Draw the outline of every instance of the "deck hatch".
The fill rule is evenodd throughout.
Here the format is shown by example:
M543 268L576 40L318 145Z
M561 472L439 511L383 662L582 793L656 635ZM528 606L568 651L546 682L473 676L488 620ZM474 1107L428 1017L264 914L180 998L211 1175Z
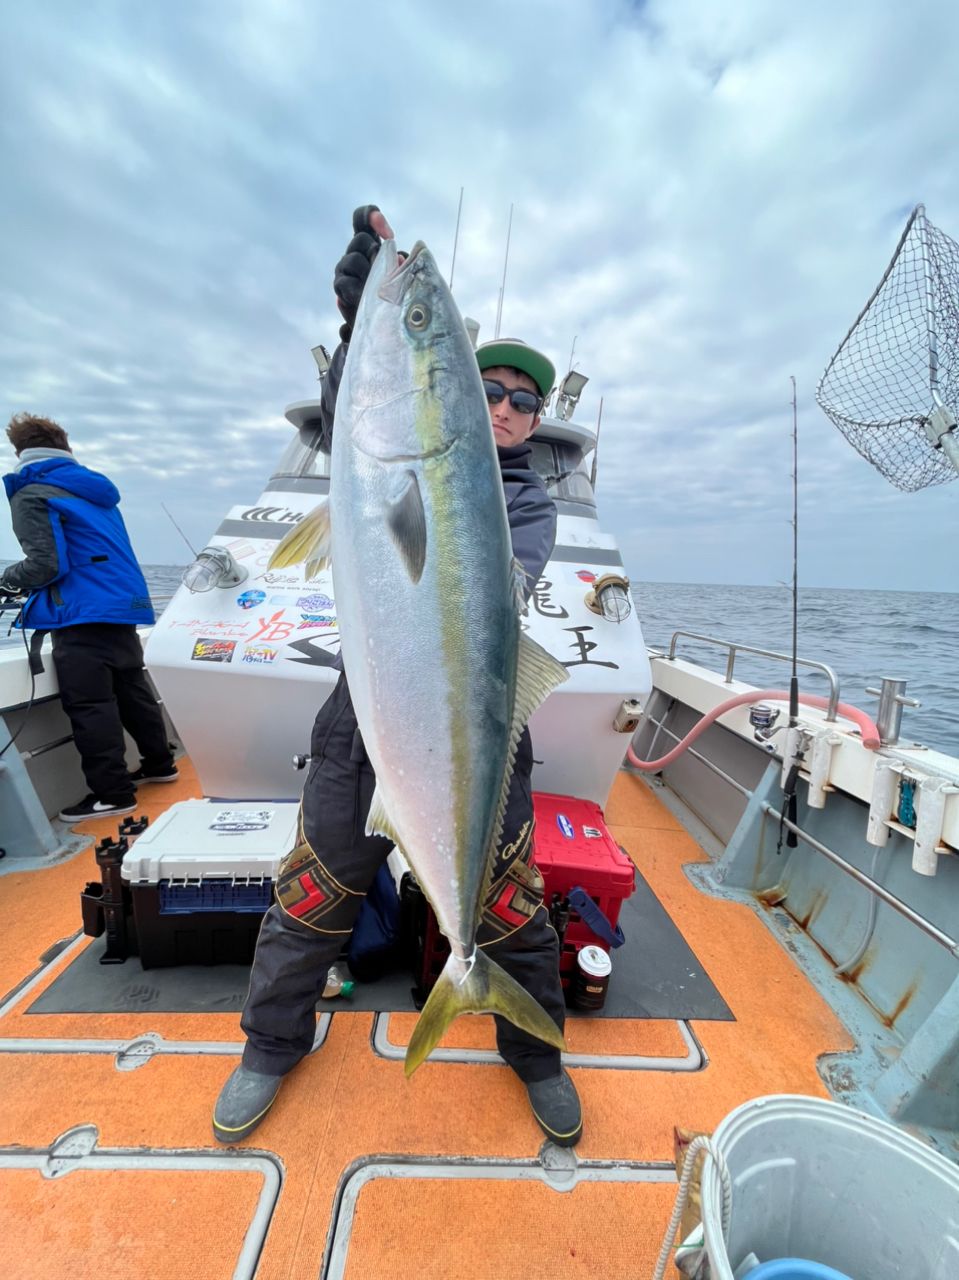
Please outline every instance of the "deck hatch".
M211 1280L252 1280L280 1191L283 1177L278 1162L266 1153L183 1150L98 1148L96 1127L84 1124L61 1135L47 1148L0 1148L0 1199L19 1223L17 1257L25 1275L84 1274L89 1255L94 1249L111 1275L148 1275L159 1280L181 1276L186 1247L191 1269ZM223 1182L215 1198L208 1195L211 1177ZM209 1244L208 1257L197 1256L206 1239ZM214 1221L208 1221L211 1201L216 1204Z
M516 1275L517 1260L536 1254L538 1275L557 1277L588 1274L644 1274L632 1268L645 1253L652 1259L661 1239L660 1216L665 1224L676 1198L676 1174L671 1163L562 1160L559 1168L550 1167L551 1144L545 1143L539 1159L443 1159L381 1156L357 1163L346 1171L339 1186L326 1253L318 1273L319 1280L356 1280L376 1273L388 1240L390 1258L416 1258L416 1275L426 1280L464 1273L474 1277ZM596 1205L594 1212L584 1203L577 1214L567 1202L567 1194ZM594 1256L602 1271L591 1271L589 1260Z

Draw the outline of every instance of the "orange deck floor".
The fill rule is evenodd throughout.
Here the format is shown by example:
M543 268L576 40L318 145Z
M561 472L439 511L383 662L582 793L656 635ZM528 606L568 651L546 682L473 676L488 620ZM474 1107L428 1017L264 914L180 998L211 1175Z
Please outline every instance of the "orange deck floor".
M606 819L707 970L734 1015L734 1022L701 1021L691 1024L709 1062L697 1072L573 1068L586 1122L578 1160L608 1164L673 1161L673 1127L709 1131L734 1107L759 1094L827 1094L815 1066L820 1055L853 1047L847 1032L751 907L706 896L691 883L682 867L706 856L642 780L625 773L616 780ZM371 1156L458 1157L534 1161L543 1143L519 1083L506 1066L428 1062L407 1082L401 1061L384 1060L371 1047L372 1014L336 1010L326 1042L290 1076L268 1118L235 1154L270 1153L283 1177L256 1271L257 1280L319 1277L338 1188L348 1167ZM414 1276L421 1280L511 1280L650 1275L675 1198L675 1182L623 1182L613 1178L558 1191L535 1180L371 1178L358 1193L341 1274L351 1280ZM38 1161L58 1136L80 1125L95 1126L97 1150L224 1155L212 1138L209 1119L216 1094L237 1060L231 1053L159 1053L134 1070L118 1070L114 1054L87 1051L11 1052L13 1039L129 1041L152 1031L169 1041L239 1042L239 1014L28 1014L30 1002L72 959L64 956L47 970L37 988L0 1019L0 1149ZM0 1270L6 1280L54 1280L109 1275L112 1280L168 1280L195 1272L206 1280L231 1278L263 1179L236 1160L210 1172L179 1169L79 1169L51 1179L34 1167L0 1167L0 1227L8 1255ZM80 928L78 894L87 880L99 878L90 849L57 866L0 876L0 991L9 992L38 968L42 953ZM572 1023L567 1040L572 1052L684 1056L676 1023L607 1019ZM173 800L200 793L187 760L178 785L142 787L138 812L155 817ZM450 1030L445 1044L494 1047L489 1019L462 1019ZM390 1018L390 1039L405 1044L415 1017ZM114 835L116 822L90 822L77 831Z

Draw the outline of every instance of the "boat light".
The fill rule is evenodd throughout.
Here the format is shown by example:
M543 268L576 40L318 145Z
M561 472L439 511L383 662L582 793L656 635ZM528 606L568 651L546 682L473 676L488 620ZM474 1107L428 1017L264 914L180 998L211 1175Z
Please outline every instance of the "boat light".
M589 380L587 376L571 370L562 380L557 390L555 417L561 420L565 421L571 418L585 386Z
M310 349L318 369L318 375L320 382L324 379L329 369L331 361L330 352L321 344Z
M590 610L613 622L621 623L630 615L632 607L628 592L629 580L620 573L608 573L597 579L585 597L585 603Z
M184 571L181 582L191 593L202 593L217 588L231 588L246 580L249 570L238 565L231 553L226 547L216 546L208 546L199 553L194 562Z

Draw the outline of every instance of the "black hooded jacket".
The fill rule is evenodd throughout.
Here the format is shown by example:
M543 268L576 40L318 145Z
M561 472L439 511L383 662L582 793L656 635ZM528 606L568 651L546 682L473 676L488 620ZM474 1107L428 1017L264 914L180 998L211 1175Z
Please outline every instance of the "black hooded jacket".
M502 476L514 556L523 566L527 575L527 595L543 572L555 544L557 515L555 506L542 480L531 466L532 449L528 443L517 446L497 449ZM336 400L348 349L347 344L341 343L335 352L322 386L320 416L323 434L322 448L326 453L331 449Z

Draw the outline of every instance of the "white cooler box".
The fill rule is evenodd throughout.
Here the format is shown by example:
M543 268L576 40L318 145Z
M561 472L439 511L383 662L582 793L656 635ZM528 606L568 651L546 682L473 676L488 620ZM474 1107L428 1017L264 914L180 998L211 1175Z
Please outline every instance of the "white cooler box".
M273 900L273 887L279 862L295 845L299 804L291 801L221 801L205 799L177 802L133 842L123 861L121 875L130 890L140 958L143 969L192 964L250 963L262 917Z

